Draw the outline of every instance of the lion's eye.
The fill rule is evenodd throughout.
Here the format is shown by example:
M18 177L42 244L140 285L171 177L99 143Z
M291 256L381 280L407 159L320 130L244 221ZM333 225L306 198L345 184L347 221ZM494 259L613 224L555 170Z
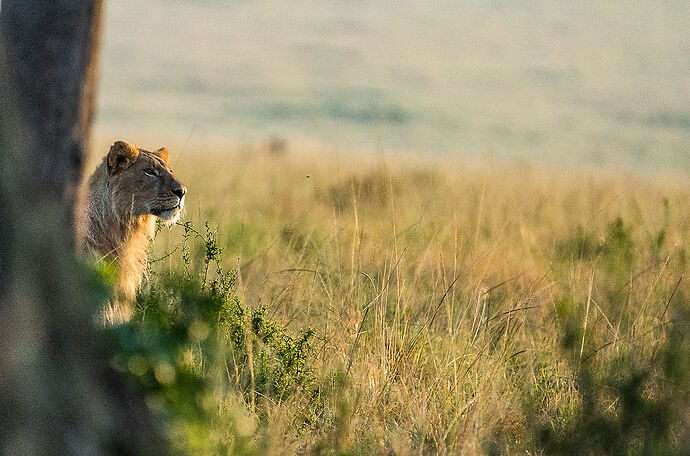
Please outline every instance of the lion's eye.
M150 168L146 168L145 170L144 168L144 173L149 176L153 177L157 177L158 174L157 173L154 169Z

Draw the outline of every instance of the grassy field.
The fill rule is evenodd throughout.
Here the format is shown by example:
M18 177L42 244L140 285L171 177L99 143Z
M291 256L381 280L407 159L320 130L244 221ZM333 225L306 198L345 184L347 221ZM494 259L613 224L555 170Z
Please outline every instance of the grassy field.
M323 154L276 154L260 148L204 151L190 145L182 156L172 154L172 167L190 190L183 225L161 230L153 244L151 270L138 301L138 314L130 325L113 329L119 352L116 362L144 389L179 451L194 454L659 454L683 454L690 449L690 342L688 338L690 284L686 276L690 246L690 182L681 176L607 174L594 171L458 163L398 162Z
M251 2L124 0L108 4L104 24L102 71L95 128L101 157L115 138L171 150L171 166L189 189L185 218L179 224L159 232L150 252L151 261L131 323L105 327L115 365L143 395L179 454L278 455L420 455L435 454L690 455L690 287L686 275L690 250L690 109L688 69L688 2L639 0L624 3L530 1L328 2L313 0ZM113 275L103 266L98 283Z

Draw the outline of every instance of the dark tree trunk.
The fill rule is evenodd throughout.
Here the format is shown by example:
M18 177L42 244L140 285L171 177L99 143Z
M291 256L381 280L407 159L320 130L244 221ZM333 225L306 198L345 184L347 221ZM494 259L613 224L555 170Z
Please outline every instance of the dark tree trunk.
M0 15L0 30L5 44L8 76L15 85L28 128L34 133L35 144L40 152L36 158L35 178L40 181L46 193L66 198L68 208L74 204L94 110L96 67L102 0L3 0ZM72 223L71 214L65 214L68 223Z
M162 448L158 432L141 398L128 391L119 375L110 366L93 322L99 301L79 271L73 252L72 211L93 111L94 69L101 1L40 0L30 1L2 0L0 21L0 454L14 455L65 454L86 455L157 454Z

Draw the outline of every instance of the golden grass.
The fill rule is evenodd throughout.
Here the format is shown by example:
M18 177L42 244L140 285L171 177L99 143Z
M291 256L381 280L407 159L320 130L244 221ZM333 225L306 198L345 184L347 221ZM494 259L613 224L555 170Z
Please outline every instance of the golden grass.
M489 445L513 453L529 440L524 401L535 397L543 414L552 420L565 419L580 400L573 374L579 361L604 365L623 353L635 350L640 357L654 351L665 338L664 328L673 314L666 307L687 305L690 287L683 277L690 248L690 184L686 176L628 175L590 170L565 171L549 168L452 163L406 162L331 154L272 154L259 148L206 151L190 147L172 168L189 189L186 219L216 225L226 264L239 267L240 293L250 307L268 305L271 317L289 328L314 327L323 338L314 367L325 392L321 425L302 425L303 400L261 401L263 427L247 426L239 433L261 441L265 454L293 454L328 446L357 454L485 453ZM563 328L555 310L563 300L571 300L585 328L572 351L575 367L562 347ZM180 227L162 232L156 240L153 258L173 249L180 238ZM167 260L155 264L158 269L176 266ZM248 403L244 413L259 416Z

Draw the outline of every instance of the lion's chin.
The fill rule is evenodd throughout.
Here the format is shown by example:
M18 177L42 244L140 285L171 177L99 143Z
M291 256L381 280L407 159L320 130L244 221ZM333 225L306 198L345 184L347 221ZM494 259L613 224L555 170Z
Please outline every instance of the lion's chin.
M166 209L154 212L154 215L165 222L167 225L171 225L178 221L180 217L181 210L179 206L171 209Z

